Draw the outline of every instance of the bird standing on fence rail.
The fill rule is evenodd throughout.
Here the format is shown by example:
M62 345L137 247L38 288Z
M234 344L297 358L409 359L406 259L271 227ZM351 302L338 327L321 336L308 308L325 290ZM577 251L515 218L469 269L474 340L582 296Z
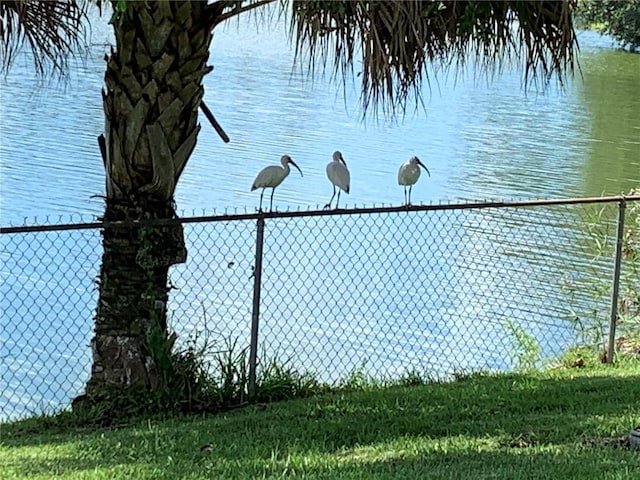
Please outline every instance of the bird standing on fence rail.
M300 173L301 176L303 176L302 172L296 163L291 158L289 155L283 155L281 158L282 167L277 165L268 166L259 172L252 185L251 191L262 188L259 211L262 211L262 205L263 195L266 188L272 188L270 200L270 212L272 208L273 195L276 187L280 185L290 172L289 164L293 165Z
M405 202L407 206L411 205L411 200L410 198L412 186L417 182L421 174L419 166L422 166L430 177L430 173L427 167L421 162L417 156L412 156L409 161L406 162L401 165L398 172L398 184L404 186ZM407 197L407 186L409 186L409 191Z
M338 188L338 194L336 202L336 209L338 208L340 192L341 189L348 194L350 190L350 173L340 151L335 151L332 156L332 161L327 165L326 170L327 175L333 186L333 194L328 204L324 206L325 209L331 207L331 203L336 194L336 185Z

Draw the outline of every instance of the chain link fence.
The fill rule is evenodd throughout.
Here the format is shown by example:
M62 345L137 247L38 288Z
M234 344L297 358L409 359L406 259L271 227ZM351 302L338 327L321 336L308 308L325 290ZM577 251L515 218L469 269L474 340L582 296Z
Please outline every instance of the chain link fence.
M370 208L347 210L228 215L182 218L189 257L186 263L171 268L170 324L182 341L204 335L251 348L258 365L274 358L300 371L313 373L319 380L335 384L358 372L378 379L391 379L410 372L439 377L479 370L505 370L541 364L580 343L607 345L610 317L617 317L611 298L616 272L616 230L624 204L640 201L640 197L605 198L524 202ZM90 372L91 355L89 346L98 295L96 282L101 258L100 223L30 227L5 227L0 230L0 404L2 421L66 407L84 388Z

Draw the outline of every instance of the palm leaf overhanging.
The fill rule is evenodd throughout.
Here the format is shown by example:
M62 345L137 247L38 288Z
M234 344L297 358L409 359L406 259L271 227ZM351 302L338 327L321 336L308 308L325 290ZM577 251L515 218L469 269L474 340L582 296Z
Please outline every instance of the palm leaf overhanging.
M361 61L362 97L365 114L368 107L382 107L386 114L405 108L407 98L412 94L419 100L422 81L429 80L426 68L447 68L453 66L458 72L468 60L474 60L486 74L500 69L507 60L522 62L525 87L540 80L546 85L555 76L561 85L568 73L573 73L577 42L572 22L575 0L545 1L366 1L305 1L292 1L291 35L295 38L296 55L307 60L307 66L312 71L319 62L323 69L330 66L334 75L352 74L356 60Z
M87 9L90 3L80 0L51 1L28 0L1 0L0 5L0 71L6 72L17 52L26 41L31 49L37 74L44 75L50 66L56 72L62 75L67 73L67 62L70 55L84 47Z
M323 68L330 65L334 74L341 74L343 79L352 74L355 61L361 62L361 87L364 110L381 106L386 114L404 109L408 97L412 94L419 100L423 81L429 81L428 68L435 70L453 67L457 72L471 59L487 73L500 69L506 61L519 61L523 67L525 86L540 81L546 85L555 76L561 84L574 69L574 53L578 47L571 17L577 0L520 1L498 0L485 1L477 0L442 1L347 0L339 1L279 0L282 10L292 5L291 32L298 58L306 58L311 71L319 63ZM0 71L6 70L18 49L26 41L32 49L37 71L42 74L49 65L58 73L65 74L69 54L83 45L86 11L91 2L83 0L3 0L0 4ZM226 1L218 0L208 6L218 14L213 26L244 11L257 10L262 6L276 0L254 0Z

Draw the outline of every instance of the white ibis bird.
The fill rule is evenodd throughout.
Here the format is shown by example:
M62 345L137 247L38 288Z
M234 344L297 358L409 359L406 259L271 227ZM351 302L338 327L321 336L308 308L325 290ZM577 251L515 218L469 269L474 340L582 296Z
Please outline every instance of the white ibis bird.
M336 210L338 207L340 190L344 191L348 194L350 190L350 173L340 151L335 151L332 156L332 161L327 165L326 170L327 175L333 186L333 194L328 204L325 205L324 208L331 208L331 203L336 194L336 185L338 188L338 194L336 202Z
M274 165L266 167L259 172L252 185L251 191L262 188L259 211L262 211L262 205L263 195L266 188L272 188L270 203L270 212L272 208L273 195L276 187L280 185L290 172L289 164L293 165L300 173L303 176L302 172L296 163L287 155L283 155L281 158L281 162L282 166Z
M406 205L411 205L411 201L410 198L412 186L417 182L421 174L419 166L424 168L430 177L430 173L428 169L416 156L412 156L409 161L402 164L398 172L398 184L404 186L405 202ZM407 186L409 186L409 191L407 197Z

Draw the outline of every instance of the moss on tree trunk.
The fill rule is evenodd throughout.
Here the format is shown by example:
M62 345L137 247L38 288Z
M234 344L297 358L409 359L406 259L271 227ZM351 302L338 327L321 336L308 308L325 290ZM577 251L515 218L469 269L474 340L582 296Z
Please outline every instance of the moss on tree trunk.
M104 220L110 222L176 218L173 201L176 184L195 146L199 130L198 109L204 93L202 79L212 68L206 65L212 36L210 12L206 9L206 2L123 2L119 12L117 7L112 20L117 45L105 59L107 64L103 97L105 120L103 153L106 175L106 205ZM173 339L167 331L168 273L170 266L186 260L186 251L181 224L154 226L108 225L102 232L104 250L99 280L99 296L95 322L95 335L92 340L93 364L83 400L99 399L105 391L139 388L152 391L161 388L171 370L169 363Z

